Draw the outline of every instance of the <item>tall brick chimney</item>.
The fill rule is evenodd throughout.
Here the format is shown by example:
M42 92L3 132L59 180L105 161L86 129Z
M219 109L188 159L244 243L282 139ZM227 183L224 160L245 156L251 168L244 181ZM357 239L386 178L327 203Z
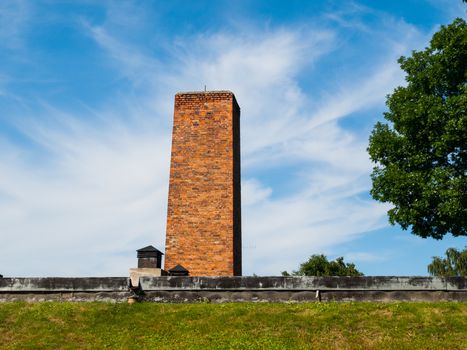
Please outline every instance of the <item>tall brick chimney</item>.
M232 92L226 91L210 91L206 92L181 92L176 94L175 101L167 221L166 238L165 269L169 270L179 264L186 268L192 276L224 276L241 275L241 212L240 169L240 109Z

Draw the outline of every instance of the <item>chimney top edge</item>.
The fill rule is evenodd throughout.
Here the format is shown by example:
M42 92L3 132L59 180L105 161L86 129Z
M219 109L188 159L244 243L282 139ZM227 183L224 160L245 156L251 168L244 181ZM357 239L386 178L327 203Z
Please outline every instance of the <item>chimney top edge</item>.
M212 90L210 91L185 91L187 92L181 91L176 93L175 95L191 95L210 94L228 94L233 95L235 94L231 91L227 90Z

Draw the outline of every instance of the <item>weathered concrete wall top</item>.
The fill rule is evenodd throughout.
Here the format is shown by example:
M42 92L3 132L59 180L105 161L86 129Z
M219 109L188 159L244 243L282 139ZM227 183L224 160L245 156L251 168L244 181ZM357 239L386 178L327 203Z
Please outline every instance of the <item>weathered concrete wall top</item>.
M245 290L286 290L301 291L318 290L380 291L458 291L467 292L467 277L438 278L434 277L369 276L363 277L195 277L173 276L162 276L160 277L140 277L139 286L142 291L175 290L214 290L218 291ZM122 292L129 290L129 279L125 277L97 277L75 278L48 277L44 278L0 278L0 293L17 292L103 292L107 291Z
M0 293L3 292L77 292L81 291L88 292L103 292L110 291L114 292L119 291L125 292L128 291L129 282L127 277L97 277L75 278L51 277L42 278L36 277L34 278L0 278Z
M401 290L466 290L466 286L467 278L463 277L440 278L434 277L410 277L388 276L342 277L308 277L304 276L296 277L185 277L166 276L157 278L145 277L140 278L140 285L141 289L146 291L153 290L298 290L378 290L382 291Z
M124 302L130 298L151 302L167 302L171 303L208 301L215 302L301 302L326 301L467 301L467 278L463 277L445 279L430 277L259 277L202 277L162 276L160 277L141 277L137 286L131 286L130 281L127 277L56 278L0 278L0 302L23 301L35 302L42 301L95 301Z

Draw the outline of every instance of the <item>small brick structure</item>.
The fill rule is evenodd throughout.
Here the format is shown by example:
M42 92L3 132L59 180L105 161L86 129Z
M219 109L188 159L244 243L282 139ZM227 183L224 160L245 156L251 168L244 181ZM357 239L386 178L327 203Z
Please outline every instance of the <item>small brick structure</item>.
M170 276L189 276L189 271L184 268L184 267L180 265L176 265L176 266L169 270L168 272Z
M137 250L138 268L161 268L162 261L162 257L163 253L151 245L142 248Z
M233 93L229 91L209 91L207 92L182 92L176 94L175 101L167 221L165 261L165 269L169 270L180 264L188 270L191 276L241 276L241 204L240 195L240 109Z
M161 269L162 257L163 253L153 246L150 245L143 248L137 250L138 266L137 268L130 268L129 270L130 282L132 287L138 287L140 277L156 277L166 275L166 271Z

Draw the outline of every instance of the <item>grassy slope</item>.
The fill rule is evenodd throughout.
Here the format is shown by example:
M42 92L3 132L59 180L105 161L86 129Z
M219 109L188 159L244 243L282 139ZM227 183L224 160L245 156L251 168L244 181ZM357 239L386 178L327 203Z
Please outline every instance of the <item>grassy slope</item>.
M301 304L165 304L143 303L134 305L101 303L0 303L0 349L76 348L169 349L311 349L467 349L467 303L323 303Z

